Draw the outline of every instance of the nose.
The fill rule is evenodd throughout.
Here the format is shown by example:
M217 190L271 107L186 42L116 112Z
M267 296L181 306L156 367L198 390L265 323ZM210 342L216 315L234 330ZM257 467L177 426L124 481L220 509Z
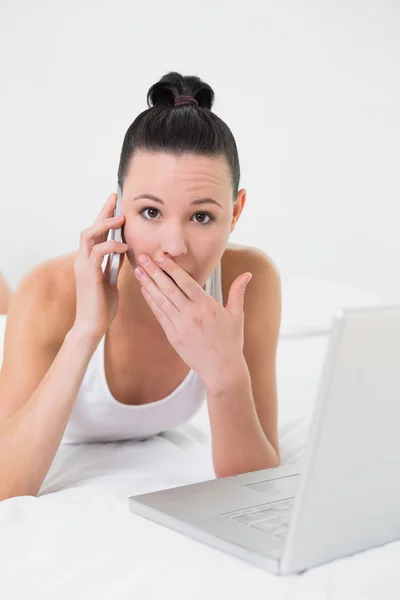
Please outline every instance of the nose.
M165 237L160 245L160 250L169 258L173 260L187 254L187 246L183 236L171 232L167 240Z

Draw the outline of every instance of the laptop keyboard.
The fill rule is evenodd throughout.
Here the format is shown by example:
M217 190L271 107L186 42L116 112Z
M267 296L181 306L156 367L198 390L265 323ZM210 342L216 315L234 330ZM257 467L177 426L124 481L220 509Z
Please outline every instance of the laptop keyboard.
M285 538L289 526L290 516L293 506L294 498L290 498L281 501L271 502L251 508L224 513L222 516L239 521L241 523L247 525L276 536L281 539Z

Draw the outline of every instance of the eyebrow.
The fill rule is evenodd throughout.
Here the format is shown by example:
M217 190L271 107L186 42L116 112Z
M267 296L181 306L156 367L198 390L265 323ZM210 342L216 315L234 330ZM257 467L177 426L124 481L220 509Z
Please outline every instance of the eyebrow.
M210 203L217 205L222 208L224 207L218 202L214 199L210 197L206 197L208 198L203 198L192 201L190 204L194 205L198 205ZM164 205L164 201L159 198L151 194L144 193L133 198L133 201L144 198L158 202Z

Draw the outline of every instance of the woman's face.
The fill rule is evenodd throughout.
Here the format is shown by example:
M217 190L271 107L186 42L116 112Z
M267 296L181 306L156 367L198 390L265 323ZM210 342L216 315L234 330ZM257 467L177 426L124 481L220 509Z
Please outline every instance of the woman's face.
M223 255L230 235L245 203L245 190L239 191L235 205L232 200L231 176L228 165L224 157L213 158L190 155L178 157L165 153L154 154L144 151L137 151L133 156L123 186L123 196L122 209L125 219L122 236L129 247L123 266L135 268L140 254L147 254L154 259L159 252L163 252L193 277L202 287ZM191 202L210 197L218 203L207 202L196 204ZM154 199L159 198L162 203Z

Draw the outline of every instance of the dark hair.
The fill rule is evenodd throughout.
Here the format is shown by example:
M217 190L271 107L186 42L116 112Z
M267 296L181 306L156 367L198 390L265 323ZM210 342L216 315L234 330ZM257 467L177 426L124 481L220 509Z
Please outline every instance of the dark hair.
M150 87L147 96L147 103L150 108L140 113L128 129L125 135L122 147L118 172L118 182L121 188L129 167L130 161L135 151L141 149L153 152L166 152L179 156L186 153L192 153L204 156L225 156L231 171L234 201L239 188L240 168L236 142L230 129L223 120L211 111L214 100L214 93L211 87L196 76L183 76L176 72L170 72ZM197 99L198 105L193 103L174 106L177 95L188 95Z

